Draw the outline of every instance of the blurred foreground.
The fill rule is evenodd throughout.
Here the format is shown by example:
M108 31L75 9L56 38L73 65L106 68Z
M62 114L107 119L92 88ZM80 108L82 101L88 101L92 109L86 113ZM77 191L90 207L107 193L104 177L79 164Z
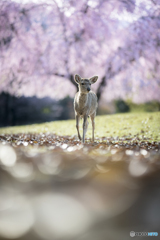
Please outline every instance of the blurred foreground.
M0 239L21 239L25 240L48 239L54 240L59 239L95 240L130 239L130 232L159 232L160 214L159 204L160 200L160 142L149 142L147 139L142 141L138 137L132 138L106 138L96 139L96 143L87 142L84 146L74 137L59 137L55 135L47 134L19 134L15 135L0 135Z

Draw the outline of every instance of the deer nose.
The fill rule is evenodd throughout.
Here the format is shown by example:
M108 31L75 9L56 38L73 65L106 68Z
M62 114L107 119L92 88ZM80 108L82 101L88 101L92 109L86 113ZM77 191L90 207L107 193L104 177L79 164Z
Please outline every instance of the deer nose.
M90 90L89 86L87 89L88 93Z

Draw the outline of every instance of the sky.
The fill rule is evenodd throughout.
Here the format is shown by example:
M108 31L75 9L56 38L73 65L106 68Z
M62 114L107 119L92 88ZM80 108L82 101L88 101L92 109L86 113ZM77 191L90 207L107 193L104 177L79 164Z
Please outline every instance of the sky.
M128 13L127 11L123 11L123 13L122 14L115 12L112 13L113 17L114 18L119 19L117 20L124 21L130 23L137 20L138 18L138 16L137 15ZM52 4L53 2L53 0L13 0L11 1L22 3L24 4L29 3L46 3L50 4L48 3ZM58 2L56 3L58 3L62 0L54 0ZM141 1L142 0L138 0L138 5ZM88 2L91 2L90 4L92 4L92 1L92 0ZM67 15L70 16L70 14Z
M47 1L41 0L14 0L12 1L18 2L25 3L23 4L33 2L35 3L46 2L50 1L51 3L51 0L45 0Z

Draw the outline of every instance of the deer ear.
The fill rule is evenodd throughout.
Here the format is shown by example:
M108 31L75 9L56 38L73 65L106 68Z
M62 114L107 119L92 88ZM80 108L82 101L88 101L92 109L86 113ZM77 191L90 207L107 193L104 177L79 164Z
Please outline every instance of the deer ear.
M92 84L93 84L97 81L98 77L99 76L95 76L89 79L91 83Z
M76 74L74 78L74 79L76 83L80 83L81 79L80 75Z

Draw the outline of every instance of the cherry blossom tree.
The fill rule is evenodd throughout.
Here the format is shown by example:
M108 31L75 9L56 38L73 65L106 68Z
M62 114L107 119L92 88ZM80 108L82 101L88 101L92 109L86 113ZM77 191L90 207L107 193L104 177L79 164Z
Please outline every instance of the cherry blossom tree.
M50 96L54 98L62 98L66 95L74 96L77 86L74 80L74 74L78 73L82 76L87 77L94 75L99 75L99 80L95 86L95 90L99 99L103 99L110 100L114 98L120 98L132 97L134 101L140 102L154 99L158 100L160 95L160 84L159 80L160 62L160 37L159 33L160 23L160 1L156 0L137 1L131 0L117 0L113 1L109 0L85 0L81 1L71 0L51 1L48 3L35 4L31 3L26 4L16 3L10 0L0 2L0 91L6 91L15 95L36 95L40 97L46 96ZM141 94L142 90L148 94Z
M112 87L111 88L107 88L108 92L108 98L113 99L114 97L118 97L119 93L111 90L112 88L116 89L123 85L124 87L120 97L126 96L128 92L137 93L134 98L133 98L135 102L138 102L156 99L156 100L160 100L160 81L159 77L160 69L160 37L159 33L160 21L159 14L160 16L160 2L156 1L151 1L149 5L140 4L139 8L137 10L137 15L141 16L135 21L126 28L128 29L123 29L122 39L123 44L119 47L116 50L108 59L106 72L106 76L103 80L103 87L105 86L108 80L112 79ZM114 92L114 95L109 94L110 91ZM115 75L115 82L113 80ZM146 3L149 4L149 1Z

